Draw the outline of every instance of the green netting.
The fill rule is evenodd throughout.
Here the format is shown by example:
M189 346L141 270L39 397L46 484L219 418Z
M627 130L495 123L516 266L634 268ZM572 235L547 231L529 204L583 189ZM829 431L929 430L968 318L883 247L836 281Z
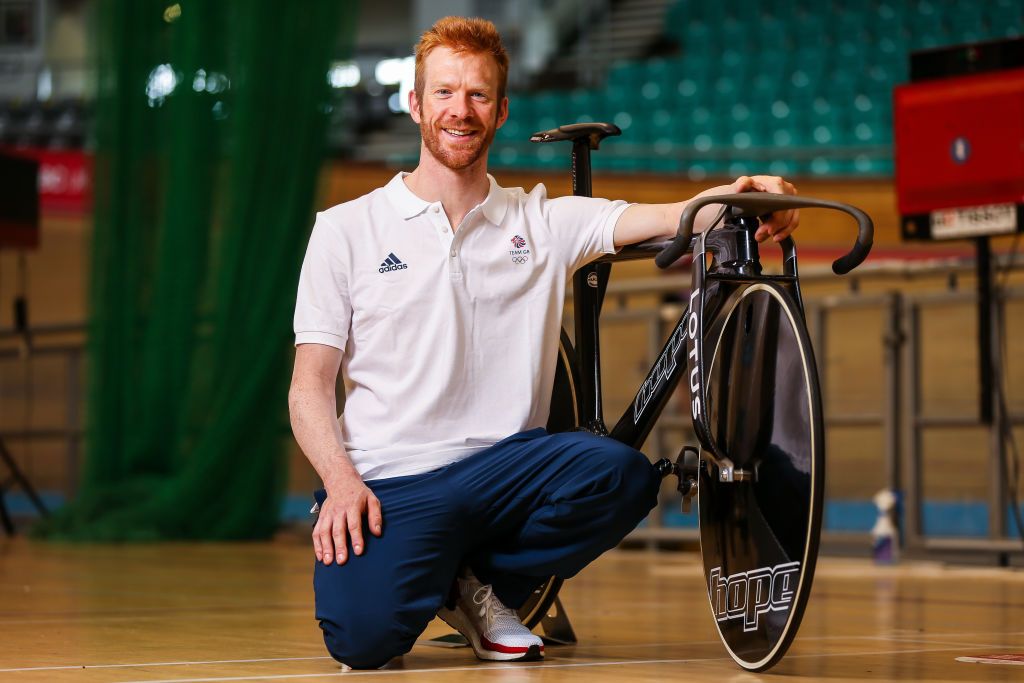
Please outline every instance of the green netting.
M291 3L268 0L183 1L104 0L96 6L98 74L95 204L90 325L87 452L80 490L72 503L36 529L44 537L75 540L235 539L267 537L275 530L285 481L286 397L290 363L290 325L298 269L312 220L312 205L324 145L329 96L326 71L355 24L352 3L322 0Z

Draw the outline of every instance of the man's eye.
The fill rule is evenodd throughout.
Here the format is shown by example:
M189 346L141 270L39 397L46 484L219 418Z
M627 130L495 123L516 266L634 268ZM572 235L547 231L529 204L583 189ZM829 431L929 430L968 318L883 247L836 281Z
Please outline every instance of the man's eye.
M473 93L473 97L479 100L486 100L488 96L484 93L478 92L477 93Z
M435 94L442 95L446 95L450 94L450 91L446 89L438 89Z

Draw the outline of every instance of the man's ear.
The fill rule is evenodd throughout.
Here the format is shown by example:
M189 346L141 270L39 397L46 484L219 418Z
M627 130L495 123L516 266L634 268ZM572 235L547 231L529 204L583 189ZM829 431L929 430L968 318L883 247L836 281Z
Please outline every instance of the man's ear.
M508 117L509 111L508 107L509 101L508 97L504 97L499 106L496 128L500 128L506 121Z
M417 97L415 89L409 90L409 106L410 114L414 122L418 124L421 123L420 103Z

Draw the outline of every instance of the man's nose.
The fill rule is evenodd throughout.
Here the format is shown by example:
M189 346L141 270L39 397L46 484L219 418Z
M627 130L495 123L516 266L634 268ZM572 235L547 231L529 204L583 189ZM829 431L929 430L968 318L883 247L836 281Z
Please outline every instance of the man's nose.
M471 110L469 99L468 97L454 97L449 109L449 113L453 118L464 119L469 117Z

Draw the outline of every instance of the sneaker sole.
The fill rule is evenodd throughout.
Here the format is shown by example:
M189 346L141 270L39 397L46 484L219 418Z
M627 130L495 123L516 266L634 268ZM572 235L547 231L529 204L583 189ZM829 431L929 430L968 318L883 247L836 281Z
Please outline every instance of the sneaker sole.
M441 619L464 636L478 658L487 661L536 661L544 659L544 645L532 645L521 651L511 652L505 652L489 649L483 644L472 626L468 624L459 608L453 610L443 609L437 614Z

